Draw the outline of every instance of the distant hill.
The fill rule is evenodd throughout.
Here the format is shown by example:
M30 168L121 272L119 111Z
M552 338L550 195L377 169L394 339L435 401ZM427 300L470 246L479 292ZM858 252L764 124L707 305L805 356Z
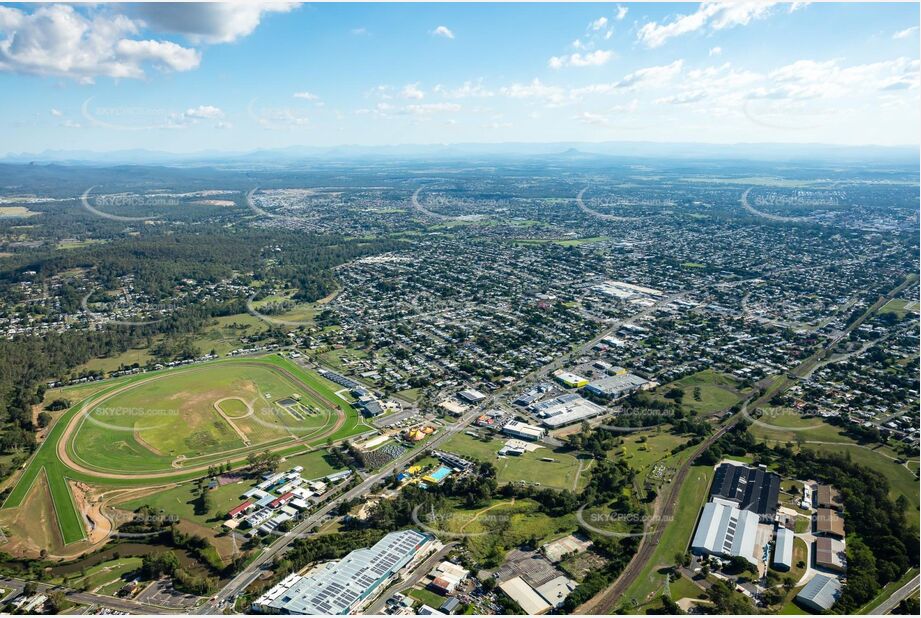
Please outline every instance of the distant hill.
M633 142L584 142L534 143L511 142L507 143L411 144L380 146L345 145L330 147L296 146L240 152L203 151L190 153L175 153L139 149L99 152L80 150L50 150L38 153L12 153L0 158L3 163L58 163L70 165L99 164L106 165L130 164L137 165L214 165L243 164L282 165L322 158L328 160L376 159L385 158L447 160L475 157L503 158L508 157L537 157L552 160L588 160L602 158L658 158L692 160L813 161L857 163L884 162L915 164L919 162L919 146L848 146L820 144L747 143L731 144Z

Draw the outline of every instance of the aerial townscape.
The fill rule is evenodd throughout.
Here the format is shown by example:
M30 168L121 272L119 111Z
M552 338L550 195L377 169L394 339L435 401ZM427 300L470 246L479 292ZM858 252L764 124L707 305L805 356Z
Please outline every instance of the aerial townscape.
M0 4L0 91L0 165L0 612L12 614L506 615L635 614L918 614L921 505L919 173L919 12L916 4L705 3L699 4L291 4L236 3Z

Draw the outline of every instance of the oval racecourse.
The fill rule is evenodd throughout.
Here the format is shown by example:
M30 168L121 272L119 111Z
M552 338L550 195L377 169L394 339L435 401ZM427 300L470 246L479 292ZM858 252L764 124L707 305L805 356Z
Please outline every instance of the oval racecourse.
M310 386L286 369L261 361L244 360L202 365L150 377L115 390L94 401L70 420L57 446L60 459L70 468L101 477L163 478L239 458L250 452L284 447L296 442L317 443L338 431L344 423L346 403L331 392L320 392L317 385ZM321 412L307 412L308 406Z
M86 547L85 523L68 484L78 481L94 488L141 488L191 480L207 472L210 466L228 463L234 468L244 466L249 453L270 451L289 456L371 430L347 401L335 393L340 388L310 370L299 367L278 354L259 358L227 359L117 379L61 415L19 475L10 481L12 489L1 507L14 513L46 482L64 546Z

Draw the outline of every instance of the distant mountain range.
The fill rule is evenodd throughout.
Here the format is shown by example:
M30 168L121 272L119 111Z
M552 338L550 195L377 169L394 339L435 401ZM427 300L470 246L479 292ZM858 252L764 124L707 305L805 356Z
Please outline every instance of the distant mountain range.
M480 143L374 146L347 145L328 147L297 146L237 152L207 150L190 153L175 153L138 149L98 152L83 150L48 150L38 153L10 153L0 159L4 163L139 165L282 165L318 159L331 160L379 159L386 158L444 160L468 159L472 157L498 158L515 157L531 157L552 160L586 160L610 158L657 158L695 160L720 160L724 159L781 162L803 160L856 163L867 162L919 163L919 146L850 146L819 144L746 143L732 144L690 143L626 142L510 143Z

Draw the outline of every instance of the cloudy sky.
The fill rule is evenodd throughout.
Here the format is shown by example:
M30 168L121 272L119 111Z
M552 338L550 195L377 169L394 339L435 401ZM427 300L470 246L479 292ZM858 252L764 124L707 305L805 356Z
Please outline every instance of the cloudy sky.
M526 141L811 142L858 144L916 144L919 131L919 5L755 2L684 3L506 4L184 4L0 5L0 152L36 152L48 149L108 150L138 148L184 152L211 149L235 151L298 145L441 143Z

